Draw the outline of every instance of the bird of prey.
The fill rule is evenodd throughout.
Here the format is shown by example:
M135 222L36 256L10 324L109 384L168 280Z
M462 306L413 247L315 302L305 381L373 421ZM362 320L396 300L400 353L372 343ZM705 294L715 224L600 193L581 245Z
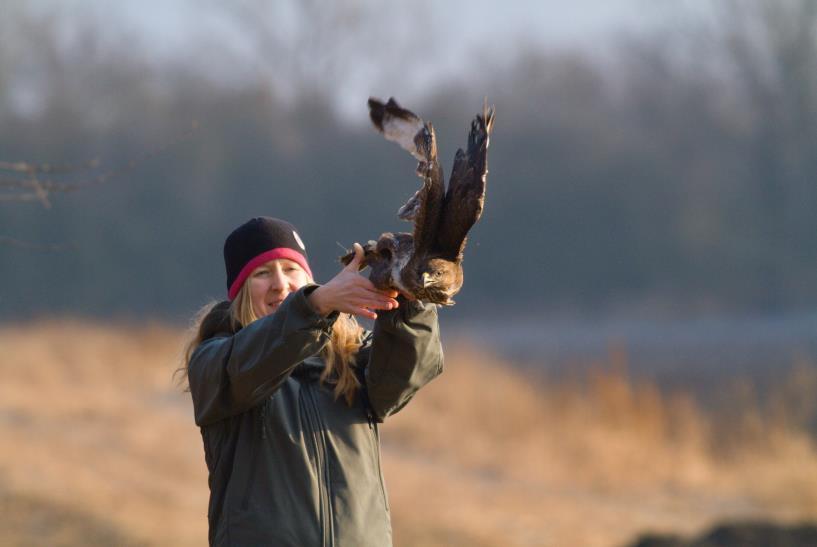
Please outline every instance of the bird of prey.
M483 209L487 175L487 150L494 119L494 109L484 104L482 113L477 115L471 124L466 151L457 150L447 192L438 159L435 133L431 123L425 122L412 112L403 108L392 97L386 104L371 97L368 102L370 118L376 129L388 140L398 143L418 160L417 173L422 180L421 187L398 212L399 218L414 223L413 233L384 233L375 241L369 241L364 247L364 258L360 268L371 267L370 279L378 289L395 289L409 298L444 305L454 305L452 298L460 289L463 282L462 260L468 232L480 217ZM354 256L353 251L340 258L347 265Z

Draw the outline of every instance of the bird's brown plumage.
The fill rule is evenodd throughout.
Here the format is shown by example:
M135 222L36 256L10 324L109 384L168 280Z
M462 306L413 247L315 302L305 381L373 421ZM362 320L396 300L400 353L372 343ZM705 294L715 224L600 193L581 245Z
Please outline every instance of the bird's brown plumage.
M447 193L437 155L436 136L432 125L402 107L392 98L386 103L369 98L370 117L374 125L387 139L397 143L418 159L417 174L423 181L421 187L397 213L400 218L414 222L413 234L384 232L377 241L370 241L364 248L364 259L361 267L371 266L370 278L375 286L382 289L397 289L410 298L446 305L454 304L452 298L460 289L463 281L462 262L467 233L480 217L483 209L487 172L487 151L494 118L494 110L484 105L482 114L475 117L469 133L467 151L457 150ZM354 253L349 253L340 259L345 265L351 261Z
M467 152L458 148L444 201L440 224L438 228L436 244L441 255L451 260L462 259L467 233L479 219L483 210L487 178L487 151L494 120L494 108L488 108L486 104L481 115L477 115L472 122L468 138Z

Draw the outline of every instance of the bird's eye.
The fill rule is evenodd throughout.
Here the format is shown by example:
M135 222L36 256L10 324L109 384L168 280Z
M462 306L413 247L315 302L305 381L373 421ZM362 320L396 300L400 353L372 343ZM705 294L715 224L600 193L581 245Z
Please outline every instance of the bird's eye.
M379 250L379 254L383 259L387 260L391 260L392 256L391 250L390 250L386 248Z

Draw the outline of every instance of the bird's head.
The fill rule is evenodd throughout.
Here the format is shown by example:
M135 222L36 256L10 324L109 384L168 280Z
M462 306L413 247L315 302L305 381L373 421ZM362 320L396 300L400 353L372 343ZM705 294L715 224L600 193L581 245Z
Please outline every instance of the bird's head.
M458 263L439 258L434 258L425 263L419 272L418 284L427 299L433 302L441 304L449 304L454 302L449 299L458 292L462 284L462 270Z

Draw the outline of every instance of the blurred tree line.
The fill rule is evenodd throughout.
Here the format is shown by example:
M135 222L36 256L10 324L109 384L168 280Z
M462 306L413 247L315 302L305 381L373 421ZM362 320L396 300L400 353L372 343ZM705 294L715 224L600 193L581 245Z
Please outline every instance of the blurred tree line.
M262 2L247 1L209 7L242 30L242 47L257 54L240 77L218 72L214 65L241 63L215 46L185 62L171 55L161 62L145 54L144 37L123 36L113 48L103 21L70 19L64 12L37 12L11 1L0 24L0 160L75 164L98 158L100 167L61 174L62 180L82 182L176 139L196 121L198 131L105 184L49 197L54 207L16 200L8 187L0 189L0 236L31 243L35 246L0 244L0 318L55 313L186 316L208 297L224 295L221 249L225 233L251 215L266 214L288 218L301 228L319 280L332 275L342 246L376 237L381 231L409 229L394 213L418 186L413 159L368 129L362 95L359 123L338 115L338 97L353 72L380 71L371 94L392 95L436 125L446 171L457 147L465 146L468 124L486 96L497 106L485 215L473 231L465 257L466 284L452 313L615 312L701 313L780 312L817 306L817 153L817 3L807 0L719 2L712 9L588 49L546 51L521 44L511 55L490 38L475 51L464 76L438 79L430 92L420 93L405 71L420 71L445 44L438 29L424 27L420 17L407 15L410 32L377 31L377 8L362 1L356 8L327 8L318 2L289 3L286 12L268 14ZM281 32L281 19L300 31ZM34 247L66 244L65 250Z

